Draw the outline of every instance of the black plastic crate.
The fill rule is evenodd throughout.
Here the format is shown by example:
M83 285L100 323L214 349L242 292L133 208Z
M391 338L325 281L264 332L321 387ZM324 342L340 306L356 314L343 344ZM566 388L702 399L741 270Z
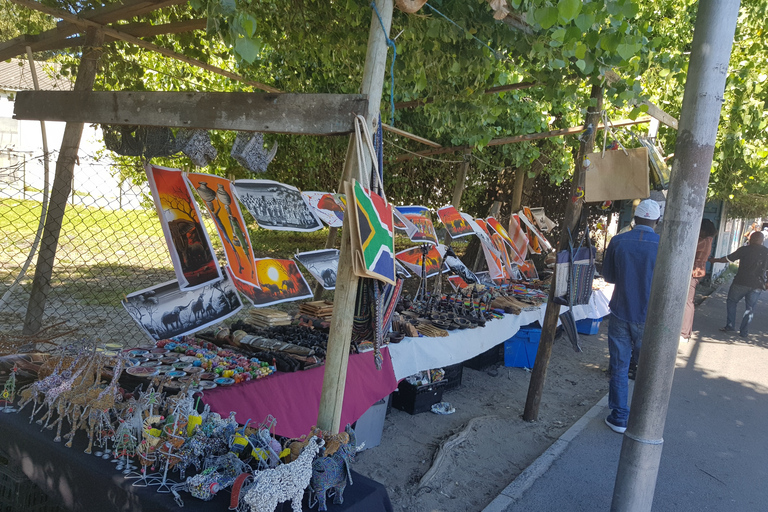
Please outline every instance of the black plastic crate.
M501 353L502 344L500 344L468 360L463 363L464 366L475 370L482 370L489 366L503 361Z
M398 386L398 390L392 394L392 406L398 409L409 413L413 415L429 411L432 405L442 401L442 396L446 381L441 381L418 387L411 384L404 379Z
M42 491L39 487L27 478L18 464L8 459L4 454L0 454L0 512L62 512L66 510Z
M463 363L456 364L444 367L445 374L444 379L446 383L443 390L448 390L456 388L460 386L462 381L463 371Z

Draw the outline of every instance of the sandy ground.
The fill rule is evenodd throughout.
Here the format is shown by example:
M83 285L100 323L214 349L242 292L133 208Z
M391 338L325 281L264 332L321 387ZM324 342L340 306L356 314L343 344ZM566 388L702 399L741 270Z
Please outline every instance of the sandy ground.
M531 372L520 368L505 368L502 362L480 371L464 368L461 387L444 392L443 399L455 407L456 413L442 416L429 412L413 415L394 409L386 416L381 445L359 453L354 466L355 470L384 484L387 488L395 511L430 512L480 511L504 488L574 423L608 392L608 353L606 333L607 323L603 322L597 335L581 335L582 353L575 353L568 342L560 336L555 340L537 422L525 422L522 418ZM467 435L449 450L428 482L418 485L432 465L439 446L453 435L468 429Z

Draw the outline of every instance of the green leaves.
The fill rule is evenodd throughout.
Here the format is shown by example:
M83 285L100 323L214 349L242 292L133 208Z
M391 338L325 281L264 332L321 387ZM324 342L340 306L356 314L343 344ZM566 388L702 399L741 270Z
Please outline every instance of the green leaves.
M582 0L559 0L557 7L558 13L560 18L563 22L567 23L574 19L580 12L582 7Z
M535 20L544 30L548 29L554 25L558 20L558 15L559 13L557 8L549 6L545 7L537 8L535 12Z

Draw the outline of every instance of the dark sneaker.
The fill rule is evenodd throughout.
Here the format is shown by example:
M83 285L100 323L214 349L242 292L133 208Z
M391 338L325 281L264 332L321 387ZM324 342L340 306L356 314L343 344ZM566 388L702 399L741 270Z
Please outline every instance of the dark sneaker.
M631 380L635 380L637 371L637 363L631 361L629 366L628 373L628 379Z
M613 431L620 434L625 432L626 430L626 426L622 426L617 424L615 424L611 421L613 421L609 415L605 420L606 425Z
M736 329L730 328L732 327L725 326L725 327L718 329L722 332L732 332Z

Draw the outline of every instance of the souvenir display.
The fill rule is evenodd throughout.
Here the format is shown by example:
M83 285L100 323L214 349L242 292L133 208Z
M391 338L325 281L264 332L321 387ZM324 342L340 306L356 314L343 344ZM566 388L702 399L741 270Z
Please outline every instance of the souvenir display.
M526 235L521 226L521 222L517 214L512 214L508 226L508 234L512 243L512 248L516 255L524 259L528 253L528 240Z
M335 289L339 255L339 250L335 249L324 249L320 250L301 253L294 256L297 261L307 268L314 278L321 284L323 288L328 290Z
M412 214L402 214L406 219L417 228L416 232L409 235L410 240L417 243L424 243L437 244L438 242L436 232L431 220L427 216Z
M192 291L180 289L178 281L171 281L130 294L121 302L130 315L149 337L156 340L187 334L217 323L240 311L242 304L234 286L241 281L234 282L225 273L223 279Z
M417 276L422 277L431 277L441 271L442 257L436 246L431 245L413 247L396 253L397 259L408 269Z
M412 223L407 217L396 208L393 210L394 222L394 227L402 231L405 231L406 237L407 235L409 239L413 236L418 232L419 228Z
M524 245L520 248L501 224L493 217L488 217L485 222L489 228L496 232L497 235L501 237L504 242L509 248L511 251L511 259L508 255L506 259L510 259L510 263L520 265L524 260L526 245Z
M322 228L322 224L309 206L301 192L294 187L270 180L236 180L233 185L234 190L238 198L254 218L260 227L266 229L311 232Z
M519 267L524 277L529 280L538 280L538 274L534 264L532 260L526 260L523 265Z
M331 227L341 228L343 224L344 213L346 206L343 195L324 192L319 192L313 191L309 192L303 191L302 194L318 218Z
M353 252L352 259L353 271L360 277L366 277L382 281L389 284L395 285L394 228L393 207L383 198L361 186L357 181L344 184L351 202L350 213L351 239Z
M180 289L193 289L221 279L222 275L206 229L200 219L200 213L180 170L147 165L145 169L156 209L176 273Z
M541 251L538 247L539 243L544 251L548 252L552 251L552 247L548 240L542 235L533 223L533 215L528 207L524 207L518 214L518 216L527 229L527 235L529 239L529 245L538 255Z
M258 279L255 272L254 256L245 221L232 191L231 182L224 178L208 174L184 173L185 178L203 201L218 231L230 269L236 278L258 286Z
M464 285L476 283L479 281L471 270L458 258L450 247L447 247L444 256L444 262L449 269L460 278Z
M244 295L254 306L258 307L290 301L294 301L314 297L304 277L299 270L295 262L291 260L273 259L268 258L255 260L256 273L261 286L257 287L243 281L235 280L234 285L238 291ZM232 272L228 267L227 271Z
M457 275L452 276L448 276L448 280L455 292L456 291L461 288L467 288L468 284L463 278Z
M453 239L474 234L473 229L456 208L452 206L447 206L440 208L437 212L438 216L449 234Z

